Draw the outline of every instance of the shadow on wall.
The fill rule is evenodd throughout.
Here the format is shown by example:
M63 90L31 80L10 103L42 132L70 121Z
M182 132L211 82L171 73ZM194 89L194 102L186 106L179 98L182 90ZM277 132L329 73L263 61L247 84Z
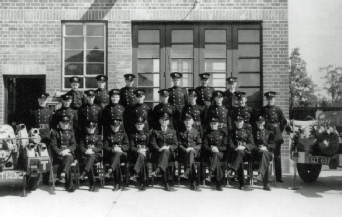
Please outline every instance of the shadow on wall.
M114 6L117 2L119 0L95 0L86 12L80 19L81 20L102 20Z

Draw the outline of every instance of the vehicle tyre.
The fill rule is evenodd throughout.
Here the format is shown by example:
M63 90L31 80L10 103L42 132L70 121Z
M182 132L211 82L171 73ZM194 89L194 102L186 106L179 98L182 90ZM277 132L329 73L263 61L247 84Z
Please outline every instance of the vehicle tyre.
M298 163L297 166L298 173L301 179L305 182L310 183L316 181L319 176L319 175L321 171L322 165L316 164L302 164Z
M27 177L27 189L32 190L36 190L38 188L41 174L40 174L36 177Z

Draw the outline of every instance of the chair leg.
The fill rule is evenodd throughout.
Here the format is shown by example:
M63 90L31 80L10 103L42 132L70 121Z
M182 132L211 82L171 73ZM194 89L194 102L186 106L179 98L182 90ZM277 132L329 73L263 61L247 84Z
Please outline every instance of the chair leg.
M180 186L180 182L181 170L181 165L178 161L178 186Z
M249 167L248 165L249 169L248 167L249 171L250 185L251 186L255 185L254 184L253 175L253 163L251 162L249 162Z

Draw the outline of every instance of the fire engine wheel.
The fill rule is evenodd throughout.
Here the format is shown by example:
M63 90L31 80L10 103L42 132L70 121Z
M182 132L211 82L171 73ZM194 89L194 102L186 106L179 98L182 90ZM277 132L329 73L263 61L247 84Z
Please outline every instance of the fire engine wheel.
M301 179L305 182L310 183L316 181L319 176L319 175L321 171L322 165L316 164L302 164L298 163L297 165L298 173Z
M27 189L32 190L36 190L38 188L41 174L40 174L36 177L27 177Z

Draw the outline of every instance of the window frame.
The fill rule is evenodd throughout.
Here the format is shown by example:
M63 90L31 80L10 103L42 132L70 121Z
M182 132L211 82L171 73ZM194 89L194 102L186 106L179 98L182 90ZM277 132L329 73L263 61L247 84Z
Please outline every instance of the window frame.
M103 49L104 53L104 71L103 75L108 76L108 21L104 20L62 20L61 23L62 32L61 35L61 45L62 43L61 50L61 82L62 86L61 91L69 91L70 89L65 87L65 78L69 78L75 76L81 77L83 83L83 87L78 90L84 91L90 89L96 89L94 88L86 88L86 78L95 78L96 76L102 74L96 74L86 75L87 66L86 68L87 63L94 63L87 61L87 52L86 41L87 43L86 24L91 25L100 24L104 26L104 33L103 37L104 41L104 45ZM83 46L83 75L65 75L65 37L84 37ZM66 34L65 27L70 24L79 25L83 25L83 32L82 36L65 36L65 32ZM95 64L98 62L94 62ZM103 36L96 36L101 37ZM93 36L91 37L97 37ZM107 83L108 85L108 80Z

